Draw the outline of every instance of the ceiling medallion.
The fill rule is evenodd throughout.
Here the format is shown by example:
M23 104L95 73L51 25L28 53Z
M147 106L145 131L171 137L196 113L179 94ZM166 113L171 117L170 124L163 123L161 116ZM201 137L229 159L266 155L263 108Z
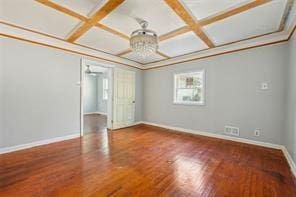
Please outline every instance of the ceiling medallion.
M132 32L130 39L130 45L132 50L134 51L143 58L147 57L156 52L158 48L158 39L157 35L154 31L147 29L148 25L148 22L144 20L137 18L136 19L138 23L139 23L142 28L143 29L134 30L136 31Z

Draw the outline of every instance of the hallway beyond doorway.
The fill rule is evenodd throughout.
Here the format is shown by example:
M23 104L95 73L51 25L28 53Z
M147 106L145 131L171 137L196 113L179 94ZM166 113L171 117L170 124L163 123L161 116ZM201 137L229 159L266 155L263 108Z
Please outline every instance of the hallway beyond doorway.
M84 132L85 134L89 133L105 131L107 128L107 117L106 115L98 114L85 114L84 117Z

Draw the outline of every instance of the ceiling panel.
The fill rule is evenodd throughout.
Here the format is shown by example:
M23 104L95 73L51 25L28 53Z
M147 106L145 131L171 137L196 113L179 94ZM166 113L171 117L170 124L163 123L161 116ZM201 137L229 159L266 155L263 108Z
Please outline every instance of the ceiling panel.
M117 54L129 48L129 41L118 36L118 32L128 35L133 31L140 28L139 24L135 21L135 17L142 18L150 23L148 28L155 31L160 36L176 30L186 25L168 5L162 0L126 0L99 22L105 25L104 30L97 27L93 27L78 39L77 43L114 54ZM202 28L212 41L217 45L224 44L271 32L278 30L285 8L287 0L273 0L268 3L208 25ZM62 38L66 38L81 23L77 19L33 0L0 0L0 20L6 22L49 34ZM185 7L196 19L201 20L256 0L180 0ZM159 43L159 50L170 57L176 56L209 48L197 35L192 32L187 32L163 41ZM51 0L51 1L87 17L104 5L109 0ZM129 53L122 56L145 64L152 62L167 59L157 53L144 59L134 53Z
M187 53L204 49L208 48L208 46L192 32L187 32L189 33L182 34L178 36L168 40L161 42L160 41L159 47L160 51L164 52L166 54L171 57L184 54Z
M157 54L156 53L149 56L145 58L143 58L135 53L136 52L133 52L126 54L121 57L123 57L139 62L144 64L156 61L165 59L165 58Z
M0 16L1 20L10 23L21 26L38 31L56 36L61 38L65 38L80 22L80 21L72 17L66 15L53 9L51 9L37 2L30 0L0 0L0 5L1 9Z
M91 47L108 52L114 54L116 54L128 48L129 48L129 41L115 35L108 32L95 27L93 27L82 36L76 41L77 43Z
M164 1L156 0L127 0L117 8L101 21L101 23L106 25L128 35L129 35L135 30L140 28L140 27L133 17L139 17L149 22L149 27L147 28L153 30L159 35L161 35L169 32L184 26L185 24L175 13Z
M51 1L60 5L78 13L82 15L87 16L94 11L98 9L102 6L108 1L106 0L53 0Z
M246 12L241 13L204 27L207 33L214 42L219 45L243 39L250 37L259 35L267 33L278 30L280 23L282 15L283 15L286 3L286 0L276 0L260 6L252 9Z
M219 13L242 5L254 1L252 0L182 0L183 5L187 8L196 19L196 20L200 20L210 16L215 15Z

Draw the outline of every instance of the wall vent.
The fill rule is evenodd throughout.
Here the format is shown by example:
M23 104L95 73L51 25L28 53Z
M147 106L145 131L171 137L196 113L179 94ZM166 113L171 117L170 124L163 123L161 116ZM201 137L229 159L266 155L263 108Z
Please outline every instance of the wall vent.
M225 126L224 131L224 133L228 135L239 136L240 135L239 130L239 128L237 127L229 126Z

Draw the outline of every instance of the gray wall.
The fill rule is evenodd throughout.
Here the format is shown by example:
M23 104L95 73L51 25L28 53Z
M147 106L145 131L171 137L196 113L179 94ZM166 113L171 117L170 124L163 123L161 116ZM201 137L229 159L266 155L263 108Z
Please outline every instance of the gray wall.
M3 75L0 82L6 82L2 88L3 93L2 97L3 101L4 122L3 129L4 133L0 136L3 140L0 147L5 147L27 143L61 136L65 136L79 133L80 89L75 83L80 79L79 71L80 58L70 54L55 50L12 40L1 38L3 50L2 54L4 58L3 67Z
M264 47L205 59L146 71L144 77L144 113L143 117L144 121L184 128L222 134L225 125L232 125L240 128L240 137L279 144L283 144L284 124L285 83L287 62L287 48L285 44L280 45ZM206 106L197 106L173 105L173 74L176 72L194 70L197 69L206 69ZM260 87L262 82L268 82L270 89L265 91L261 90ZM256 129L261 129L261 137L254 137L252 132Z
M287 97L287 119L286 117L287 123L285 145L293 159L296 164L296 37L294 33L294 37L290 40L289 45L289 63L288 76Z
M224 125L232 125L240 127L241 137L280 144L287 144L289 150L295 159L295 57L288 58L288 48L286 44L272 46L245 51L167 67L144 71L124 66L119 67L136 71L136 121L145 120L151 122L223 134ZM1 130L0 147L6 147L62 136L79 133L79 88L75 83L79 81L80 67L80 56L63 52L59 50L47 48L1 37L0 42L0 108ZM173 105L173 76L175 72L192 70L204 68L206 72L206 106L195 106ZM289 62L290 62L289 79L289 97L285 97L286 76ZM270 89L266 91L260 90L261 82L269 82ZM285 121L285 113L290 114L287 122L289 134L284 135ZM253 137L253 129L262 129L261 137ZM295 53L295 41L290 44L291 54ZM285 107L286 98L293 108Z
M84 89L84 113L91 113L98 112L107 113L107 100L103 100L103 79L108 77L107 72L106 73L98 74L95 76L85 74Z
M3 85L4 81L1 79L3 79L4 61L3 45L3 41L0 39L0 145L4 143L4 138L2 137L4 134L4 129L3 122L4 116L3 105L4 107L3 100Z
M80 56L62 51L6 38L0 38L1 62L0 83L1 91L0 98L2 121L0 141L0 147L8 147L56 137L70 135L79 133L80 111L80 89L76 84L80 79ZM121 66L123 68L136 71L136 121L142 120L142 70Z
M136 71L136 82L135 101L136 102L135 105L136 110L135 111L135 120L138 121L142 121L143 119L143 106L144 102L143 91L143 82L144 72L142 70L129 68L129 70L133 70Z
M108 78L107 73L108 72L97 75L97 110L98 112L107 113L107 100L103 100L103 80L104 78Z
M85 74L84 81L84 98L83 107L84 113L88 113L97 112L97 108L98 100L97 102L98 94L97 90L98 88L97 81L97 77L95 76Z

